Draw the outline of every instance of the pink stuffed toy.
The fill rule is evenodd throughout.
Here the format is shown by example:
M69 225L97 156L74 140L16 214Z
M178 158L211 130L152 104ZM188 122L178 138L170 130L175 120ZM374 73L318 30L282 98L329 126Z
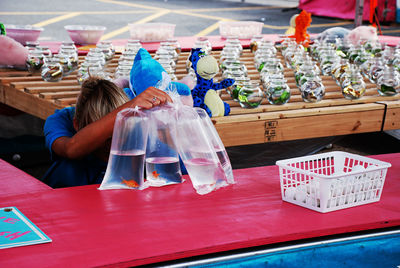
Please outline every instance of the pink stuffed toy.
M366 41L370 41L374 42L378 41L377 31L375 27L369 26L359 26L352 30L346 35L345 39L349 41L354 45L358 44L360 40Z
M14 67L21 68L21 67L25 68L26 64L26 61L28 57L28 49L26 48L18 42L13 39L9 37L4 35L0 35L0 66Z

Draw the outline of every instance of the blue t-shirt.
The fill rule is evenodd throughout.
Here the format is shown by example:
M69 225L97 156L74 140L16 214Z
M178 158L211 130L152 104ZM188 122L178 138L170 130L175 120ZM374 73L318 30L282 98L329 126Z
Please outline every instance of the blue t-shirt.
M77 186L92 184L98 184L102 182L107 167L107 163L90 154L84 158L76 160L64 158L58 156L52 152L52 145L57 138L64 137L73 137L76 133L73 124L73 120L75 112L75 107L67 107L60 110L56 110L54 114L49 116L46 120L44 127L45 144L49 150L54 162L42 179L43 182L54 188ZM123 89L130 99L135 97L134 93L128 88ZM181 160L180 161L183 174L188 174Z
M76 186L101 183L107 166L107 163L91 155L86 156L81 159L76 160L64 158L58 156L52 152L52 145L57 138L64 137L70 137L75 136L76 132L73 126L73 120L75 111L75 107L68 107L60 110L56 110L54 114L48 117L44 126L44 131L46 147L50 150L51 155L54 162L42 179L45 183L54 188Z

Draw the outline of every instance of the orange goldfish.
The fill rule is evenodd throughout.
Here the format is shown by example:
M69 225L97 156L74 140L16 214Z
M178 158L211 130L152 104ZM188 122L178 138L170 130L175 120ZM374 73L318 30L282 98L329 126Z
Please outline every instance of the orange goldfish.
M123 183L127 185L128 187L135 188L139 187L139 184L134 180L128 180L122 179Z
M157 171L153 171L152 173L153 177L157 179L158 178L160 174L157 173Z

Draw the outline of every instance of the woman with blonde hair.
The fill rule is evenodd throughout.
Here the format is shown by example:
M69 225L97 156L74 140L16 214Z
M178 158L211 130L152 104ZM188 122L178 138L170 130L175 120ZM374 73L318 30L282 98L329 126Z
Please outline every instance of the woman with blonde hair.
M115 119L118 112L124 109L138 106L146 110L172 101L168 94L154 87L150 87L130 101L123 90L110 81L96 77L91 77L84 82L75 107L69 107L59 110L47 118L44 128L46 143L54 162L43 178L44 182L52 187L65 187L101 183L106 169Z

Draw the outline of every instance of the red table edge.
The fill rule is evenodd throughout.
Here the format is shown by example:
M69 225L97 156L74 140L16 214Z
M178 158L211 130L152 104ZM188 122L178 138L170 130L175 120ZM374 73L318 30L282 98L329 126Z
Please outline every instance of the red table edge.
M190 51L194 44L198 36L176 36L172 39L177 39L181 46L183 51ZM225 39L218 35L213 35L209 36L203 36L208 38L212 45L214 50L218 50L222 49L225 43ZM385 43L391 46L396 46L400 41L400 37L394 36L382 35L378 35L378 39L379 39L381 43ZM49 47L53 53L57 53L60 45L61 45L61 41L40 41L40 45L49 46ZM148 52L153 53L159 48L160 42L143 42L142 45ZM282 34L263 34L264 38L268 40L275 41L280 41ZM126 44L129 39L113 39L112 42L114 46L122 47ZM240 39L241 43L244 48L248 48L250 44L250 39ZM83 47L78 45L79 55L86 55L90 46L85 46L84 45L85 49L79 51L79 47ZM310 34L311 37L315 37L319 34ZM96 45L91 45L94 47Z
M323 229L306 232L290 234L289 235L273 237L267 237L250 241L241 241L222 245L218 245L218 251L216 250L216 246L211 245L211 246L187 251L164 254L145 258L126 261L110 264L103 264L107 267L137 265L142 265L160 262L164 262L183 258L200 256L201 255L216 253L223 253L232 250L242 249L255 247L257 246L270 245L281 242L293 242L297 240L335 235L354 232L362 230L362 231L385 228L389 227L400 226L400 219L396 220L388 221L381 221L370 224L362 224L349 226L326 230ZM386 161L393 158L393 156L400 156L399 152L390 154L372 155L367 157L375 158L382 161ZM94 191L97 191L97 185L89 185L85 186L76 186L79 187L84 187L93 188ZM295 205L284 202L291 206L297 206ZM364 205L365 206L373 205L373 203ZM59 188L64 190L68 190L68 188ZM56 192L58 189L54 189Z

